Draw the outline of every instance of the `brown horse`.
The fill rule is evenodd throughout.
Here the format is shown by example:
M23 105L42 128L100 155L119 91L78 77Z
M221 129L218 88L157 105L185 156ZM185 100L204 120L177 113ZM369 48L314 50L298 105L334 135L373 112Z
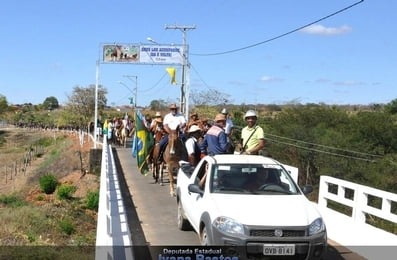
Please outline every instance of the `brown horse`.
M179 135L179 130L172 130L168 136L168 143L164 152L164 161L167 165L168 173L170 184L170 195L175 197L174 182L174 176L176 176L179 169L179 160L186 160L187 155L186 149L184 143L180 140Z
M159 160L160 152L160 145L159 143L165 134L165 130L155 131L154 138L155 144L152 149L150 154L149 161L150 162L152 166L152 170L153 178L155 179L155 183L160 183L162 186L163 182L163 175L162 164Z

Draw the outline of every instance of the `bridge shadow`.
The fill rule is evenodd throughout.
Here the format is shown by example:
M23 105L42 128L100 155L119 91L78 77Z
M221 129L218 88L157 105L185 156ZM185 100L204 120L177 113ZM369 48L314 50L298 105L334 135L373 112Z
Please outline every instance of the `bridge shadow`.
M132 235L131 237L133 248L134 259L151 259L151 255L148 244L141 226L141 222L136 211L136 207L133 202L132 197L125 179L116 148L112 148L116 168L119 180L120 189L122 194L124 206L125 208L128 221L129 229Z

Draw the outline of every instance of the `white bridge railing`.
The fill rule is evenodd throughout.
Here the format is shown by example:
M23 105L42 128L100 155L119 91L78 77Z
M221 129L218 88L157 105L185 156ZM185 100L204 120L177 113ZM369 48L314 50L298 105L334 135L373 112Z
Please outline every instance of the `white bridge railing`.
M336 242L369 259L380 259L379 251L374 249L391 250L392 260L397 254L397 236L384 230L375 227L366 223L368 214L388 221L397 224L397 216L395 212L397 208L397 194L384 191L327 176L321 176L318 203L318 207L325 221L327 228L328 237ZM345 215L329 208L327 203L331 200L351 209L351 215ZM381 204L379 207L372 205L374 200Z
M111 146L107 145L106 138L104 138L102 154L99 199L99 203L97 223L96 252L95 260L122 259L133 259L131 234L128 225L127 217L119 184L116 166Z

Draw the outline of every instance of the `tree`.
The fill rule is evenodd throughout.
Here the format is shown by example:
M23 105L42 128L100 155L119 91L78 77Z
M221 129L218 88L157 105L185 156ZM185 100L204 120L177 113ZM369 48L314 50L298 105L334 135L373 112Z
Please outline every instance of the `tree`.
M345 125L348 121L348 117L345 112L335 108L331 108L324 106L317 106L310 105L306 106L296 106L286 109L279 113L275 119L270 122L269 134L273 134L268 139L267 149L269 154L273 157L278 158L283 158L288 163L298 166L300 174L300 179L305 183L317 184L319 172L322 168L327 167L327 161L331 161L329 154L335 151L326 150L328 155L325 160L323 153L319 153L318 150L324 150L325 146L329 146L346 147L345 139L347 135ZM324 145L324 148L313 145L318 144ZM343 169L337 168L336 171L343 171ZM339 172L333 172L335 175Z
M86 88L79 86L74 86L72 94L68 97L68 101L66 105L66 109L70 111L73 116L72 120L74 125L81 127L85 127L89 121L93 121L95 110L95 85L90 85ZM106 96L107 90L100 85L98 88L98 110L101 110L105 108L107 101Z
M7 111L8 107L8 103L6 97L0 94L0 114L5 113L3 112Z
M59 107L59 104L57 98L56 98L52 96L50 96L45 99L43 103L43 107L47 110L53 110Z
M390 102L391 103L386 104L385 109L385 110L391 114L397 114L397 99L395 99Z
M208 91L192 91L190 94L190 98L192 102L193 105L199 106L203 106L208 105L206 106L224 105L228 104L231 102L230 97L230 95L213 89L209 89Z
M160 100L152 100L149 105L151 110L155 110L159 111L167 109L167 102L162 99L158 99Z

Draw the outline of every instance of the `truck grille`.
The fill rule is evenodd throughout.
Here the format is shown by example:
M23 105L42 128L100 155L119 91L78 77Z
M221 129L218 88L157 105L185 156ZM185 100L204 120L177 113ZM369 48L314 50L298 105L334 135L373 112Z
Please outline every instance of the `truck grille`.
M257 229L253 230L250 230L250 236L255 237L276 237L274 229L268 230L262 230ZM304 237L306 234L305 230L283 230L282 229L283 233L282 237Z

